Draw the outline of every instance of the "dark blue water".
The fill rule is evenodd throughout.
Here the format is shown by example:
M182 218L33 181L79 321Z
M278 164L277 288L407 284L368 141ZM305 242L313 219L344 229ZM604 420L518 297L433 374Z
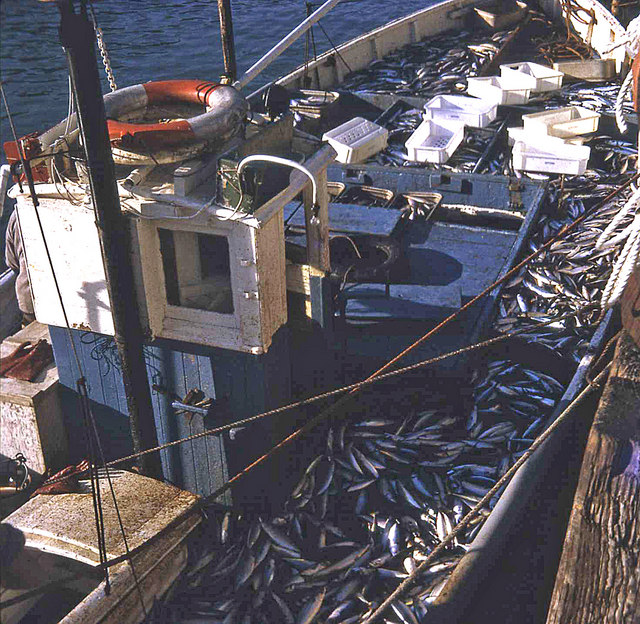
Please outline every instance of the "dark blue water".
M216 0L95 0L94 6L110 55L117 83L121 87L146 81L176 78L217 79L223 70ZM34 0L0 0L0 71L19 136L48 128L65 116L68 104L66 63L58 38L59 17L55 3L45 3ZM241 74L307 15L304 0L232 0L238 69ZM331 41L338 44L398 17L432 4L435 0L343 0L321 22ZM304 36L245 89L249 93L266 82L286 73L304 61ZM324 33L317 26L314 30L318 53L331 47ZM10 139L5 109L0 113L0 133L3 142ZM104 92L109 90L104 80Z

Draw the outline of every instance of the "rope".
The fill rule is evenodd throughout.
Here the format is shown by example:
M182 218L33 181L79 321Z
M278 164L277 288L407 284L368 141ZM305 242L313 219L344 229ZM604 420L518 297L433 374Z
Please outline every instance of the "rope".
M547 430L537 438L518 460L468 513L445 537L441 543L436 547L408 578L403 581L398 587L363 624L372 624L387 609L391 602L407 589L417 576L433 559L437 557L454 538L469 525L471 521L532 454L559 426L578 405L594 390L599 386L608 372L610 365L609 363L599 374L567 407ZM51 589L81 577L86 572L82 572L47 584L13 598L0 602L0 608L6 608L34 596L39 595ZM104 570L130 559L128 554L110 560L99 566ZM104 466L114 465L110 462Z
M637 188L596 241L596 249L600 249L617 244L626 238L626 243L615 262L601 298L601 305L603 310L613 307L619 301L634 270L640 254L640 214L636 214L631 224L616 236L612 236L613 232L622 222L628 216L635 210L640 202L640 188Z
M614 265L613 269L602 296L601 303L603 309L613 307L620 299L630 278L634 271L640 254L640 214L635 216L631 227L631 231L623 249L619 255Z
M625 134L627 132L628 128L624 114L623 108L625 100L631 90L633 82L633 72L629 71L618 92L614 107L616 124L621 134Z
M583 390L567 407L549 427L546 431L539 436L517 461L496 483L434 549L426 558L384 601L362 624L372 624L378 620L392 603L414 582L419 574L432 563L461 531L467 528L473 519L528 459L559 427L582 401L602 383L610 368L609 363L594 380L588 385Z
M110 461L107 465L111 467L140 457L153 452L157 452L198 438L217 434L236 427L252 423L263 418L278 414L347 392L354 393L376 382L381 381L465 352L480 347L473 345L383 375L383 371L417 346L449 324L466 309L509 279L529 262L574 229L592 214L614 198L640 177L640 173L636 173L570 224L565 226L554 236L515 266L502 277L453 314L448 317L378 371L367 379L345 387L337 389L219 427L120 458ZM327 412L322 412L316 417L235 476L207 498L214 499L227 490L233 482L241 478L253 468L260 464L278 450L334 411L343 401L339 401ZM499 337L478 344L485 346L504 338ZM521 330L508 335L513 336L528 330ZM61 478L47 482L49 484L65 479ZM561 319L554 320L539 324L541 326Z
M563 227L559 232L536 250L517 264L504 275L433 328L365 380L359 384L345 396L341 397L334 405L328 408L283 440L236 475L207 497L207 500L214 500L229 489L235 482L243 478L252 470L263 463L280 450L311 429L319 422L332 414L363 387L365 383L380 375L410 352L448 325L485 296L489 294L512 277L534 258L547 250L555 242L574 229L594 212L610 201L640 177L640 173L636 173L624 183L618 187L572 223Z
M110 60L104 39L102 29L98 26L92 2L90 0L88 4L89 9L89 13L96 35L96 40L98 48L102 58L103 64L110 88L112 92L117 90L117 86L111 65Z

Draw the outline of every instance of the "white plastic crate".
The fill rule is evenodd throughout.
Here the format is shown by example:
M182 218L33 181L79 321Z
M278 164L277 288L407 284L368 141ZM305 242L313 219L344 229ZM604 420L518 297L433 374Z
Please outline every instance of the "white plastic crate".
M475 77L467 79L467 93L479 98L494 102L500 105L514 105L527 103L529 99L531 91L523 82L521 78L507 78L493 76L489 77Z
M469 126L483 128L490 124L497 116L497 103L489 101L462 95L440 95L431 99L425 106L425 119L438 122L443 121L456 121Z
M542 148L549 145L552 149L561 145L566 144L582 145L585 139L582 137L574 137L570 139L563 139L559 137L543 134L539 132L531 132L522 127L513 127L507 129L508 135L508 144L512 146L519 141Z
M508 79L514 76L522 81L522 84L526 84L534 92L540 92L553 91L559 89L562 84L564 74L560 71L539 64L528 62L506 64L500 66L501 76Z
M322 139L328 142L337 152L337 161L345 164L352 163L359 163L382 150L387 146L388 130L376 124L361 117L356 117L324 134Z
M540 149L519 141L514 144L512 155L513 168L518 171L529 171L545 173L576 175L582 174L586 169L591 149L587 146L581 146L566 144L553 148Z
M447 161L461 143L464 137L464 125L460 123L440 123L430 120L424 120L405 143L409 159L414 161L441 164Z
M524 128L530 133L542 133L562 138L571 138L578 135L596 132L599 124L600 114L588 109L576 106L548 110L538 113L523 115Z

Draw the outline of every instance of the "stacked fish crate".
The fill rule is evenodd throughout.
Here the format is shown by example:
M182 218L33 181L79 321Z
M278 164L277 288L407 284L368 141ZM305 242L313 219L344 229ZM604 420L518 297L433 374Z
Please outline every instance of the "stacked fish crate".
M424 120L411 136L405 143L409 159L419 162L427 162L441 164L447 161L463 141L465 126L484 128L496 118L497 112L497 103L461 95L439 95L430 100L425 106Z
M528 171L559 174L580 175L585 172L592 148L583 145L581 136L597 131L600 114L594 111L576 106L569 106L523 116L523 128L509 128L509 136L514 142L512 156L513 166L516 171Z
M468 78L467 95L438 95L425 104L424 120L405 143L409 160L439 164L446 163L464 139L464 126L484 128L496 118L498 106L514 106L526 104L532 95L558 90L562 84L564 73L535 63L521 62L500 66L501 76ZM516 171L579 175L585 171L590 154L590 148L583 145L580 136L597 131L599 114L580 107L572 106L522 116L525 127L509 129L510 142L513 146L513 166Z

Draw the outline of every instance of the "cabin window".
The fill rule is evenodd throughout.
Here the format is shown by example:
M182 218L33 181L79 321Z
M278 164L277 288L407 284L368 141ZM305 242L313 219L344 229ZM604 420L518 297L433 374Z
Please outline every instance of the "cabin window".
M231 284L229 244L227 237L215 235L164 229L158 230L167 301L170 305L232 315L234 311Z

